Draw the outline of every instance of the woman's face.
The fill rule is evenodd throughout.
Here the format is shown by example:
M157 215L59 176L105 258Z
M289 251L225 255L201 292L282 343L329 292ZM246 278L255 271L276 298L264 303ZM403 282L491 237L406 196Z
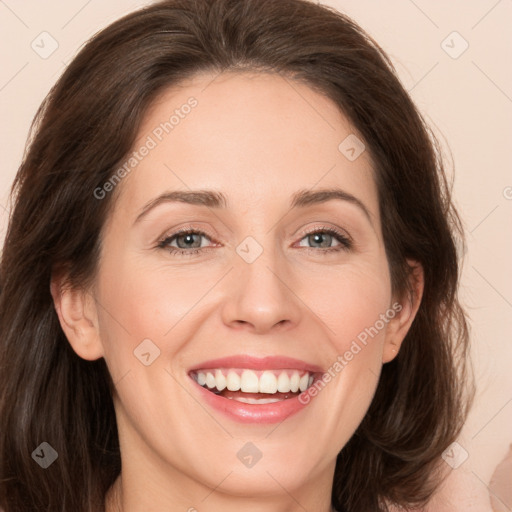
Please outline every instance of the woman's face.
M90 338L87 348L74 347L84 358L104 357L116 386L115 404L123 461L123 481L131 477L133 485L167 489L175 501L192 507L191 498L205 497L205 505L225 495L268 497L282 495L305 503L311 489L332 483L336 455L354 433L371 403L383 362L390 360L401 340L399 308L392 293L380 223L377 192L370 158L348 121L329 99L298 83L277 75L225 73L219 76L202 74L180 87L165 92L148 112L129 160L114 193L107 184L97 195L119 193L112 215L104 226L102 251L92 295L96 301L91 317L98 339ZM181 200L171 200L175 192L182 192ZM178 230L195 231L191 234L175 235ZM314 378L310 390L297 396Z

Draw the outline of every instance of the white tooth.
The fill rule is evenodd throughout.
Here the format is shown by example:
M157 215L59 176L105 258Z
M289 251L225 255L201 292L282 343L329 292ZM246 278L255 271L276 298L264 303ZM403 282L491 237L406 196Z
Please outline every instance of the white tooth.
M240 377L237 373L233 371L229 371L226 380L227 385L227 389L231 391L236 391L240 390L240 386L241 382L240 381Z
M294 371L290 379L290 391L295 392L297 392L299 388L300 378L298 371Z
M235 371L229 371L226 377L221 370L217 369L211 372L196 372L196 380L200 386L206 385L209 389L216 388L221 391L226 388L231 391L241 391L247 393L262 393L273 394L279 391L283 393L302 391L302 392L312 385L314 378L306 372L301 378L298 371L292 371L291 376L289 376L287 371L283 371L276 377L275 373L271 371L263 371L259 378L255 372L251 370L243 370L241 376Z
M278 402L283 400L284 399L272 398L261 398L263 399L254 398L234 397L234 400L245 403L250 404L265 404Z
M300 379L299 388L301 392L305 391L308 387L308 384L309 376L306 372Z
M273 394L277 392L277 378L272 372L268 371L264 371L261 375L259 379L259 393L266 393Z
M215 379L214 375L210 372L207 372L206 377L206 385L210 388L214 388L215 386Z
M279 392L289 392L290 390L290 380L286 372L284 371L282 372L281 372L277 380L277 388Z
M226 378L223 373L219 370L216 370L215 375L215 382L216 388L220 391L221 391L225 388L226 388L227 383L226 382Z
M257 393L259 389L259 380L257 374L253 371L249 370L245 370L242 372L240 386L242 392L251 393Z

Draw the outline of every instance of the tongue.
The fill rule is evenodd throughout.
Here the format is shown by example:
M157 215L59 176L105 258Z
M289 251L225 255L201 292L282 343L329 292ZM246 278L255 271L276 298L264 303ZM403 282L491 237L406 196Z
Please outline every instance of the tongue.
M293 397L298 396L299 392L290 392L286 393L278 392L272 394L270 393L247 393L239 391L230 391L225 389L218 394L226 398L252 398L256 399L271 398L284 399Z

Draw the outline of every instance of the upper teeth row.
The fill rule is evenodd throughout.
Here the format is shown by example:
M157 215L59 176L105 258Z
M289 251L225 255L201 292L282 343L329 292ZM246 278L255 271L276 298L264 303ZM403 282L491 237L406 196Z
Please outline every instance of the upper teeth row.
M226 388L231 391L240 391L248 393L272 393L281 392L285 393L290 392L304 391L313 383L313 377L307 372L301 376L298 370L288 371L282 370L277 374L271 371L256 372L251 370L242 370L240 375L237 371L231 370L226 371L227 376L219 369L208 371L199 371L195 372L195 378L201 386L206 385L209 389L216 388L220 391ZM291 373L290 377L287 372Z

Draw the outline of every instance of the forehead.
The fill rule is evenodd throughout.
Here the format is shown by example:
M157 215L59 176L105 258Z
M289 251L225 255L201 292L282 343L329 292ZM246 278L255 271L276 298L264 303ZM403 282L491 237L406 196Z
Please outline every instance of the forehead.
M128 175L121 183L123 208L130 210L140 208L153 197L167 190L208 189L221 190L228 199L228 208L269 207L277 202L286 201L298 190L338 186L364 200L370 211L377 216L377 198L371 158L367 150L354 160L346 157L347 144L359 152L361 148L353 143L362 140L355 129L330 99L303 84L277 74L233 73L213 74L203 73L162 93L146 112L133 149L139 155Z

